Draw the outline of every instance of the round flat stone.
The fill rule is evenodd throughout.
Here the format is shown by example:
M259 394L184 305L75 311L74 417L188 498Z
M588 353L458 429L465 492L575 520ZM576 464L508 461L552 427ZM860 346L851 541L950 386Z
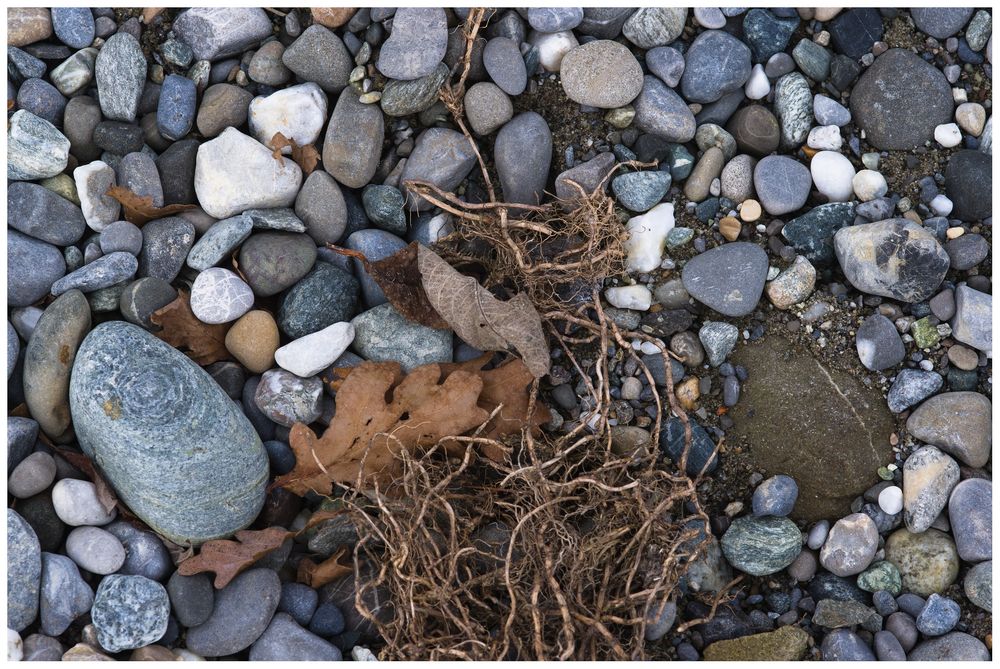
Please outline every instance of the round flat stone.
M760 160L754 170L754 184L760 203L769 214L777 216L798 210L805 204L812 182L811 174L806 166L787 156L769 156Z
M768 265L767 256L756 244L736 242L721 245L689 260L682 271L682 280L685 288L692 297L722 314L734 317L745 316L753 311L763 291Z
M568 97L575 102L593 107L612 109L626 105L638 95L643 86L643 76L641 66L626 46L610 40L596 40L570 50L564 57L560 71L560 79Z
M527 82L527 73L524 61L517 43L506 37L495 37L487 42L483 51L483 64L490 77L499 88L509 95L519 95L524 92Z

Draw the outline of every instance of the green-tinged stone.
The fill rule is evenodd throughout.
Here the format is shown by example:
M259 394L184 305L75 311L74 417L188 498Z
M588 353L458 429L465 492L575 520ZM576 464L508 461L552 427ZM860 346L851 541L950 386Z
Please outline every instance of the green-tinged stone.
M671 248L675 248L686 244L692 240L695 232L690 228L684 227L675 227L668 232L666 239L667 246Z
M768 632L715 642L707 647L704 652L704 659L708 661L794 661L801 660L806 652L810 638L807 632L798 627L789 625L772 632Z
M438 99L439 90L449 73L449 68L441 62L432 73L414 80L390 80L383 89L380 100L382 109L387 115L397 117L415 114L430 108Z
M882 617L871 608L859 602L852 600L840 600L829 598L817 602L812 618L814 624L833 629L861 625L868 629L873 628L877 631L881 629Z
M910 332L913 337L916 344L920 349L931 348L939 343L941 337L936 326L930 323L929 317L924 317L911 324Z
M378 362L395 361L400 363L404 371L408 372L419 366L430 363L451 362L453 334L451 330L434 329L409 321L390 304L385 303L361 313L351 321L355 328L355 337L352 343L352 350L367 360Z
M775 573L791 564L801 551L802 541L801 532L793 521L783 517L762 517L744 516L734 520L722 538L721 543L723 552L728 561L737 569L756 576L762 576Z
M890 471L886 466L882 466L878 468L877 473L880 479L887 481L893 480L894 476L892 471Z
M80 202L75 182L72 177L66 174L60 174L38 182L40 185L78 206L80 206Z
M885 558L896 565L900 573L903 587L907 590L923 597L942 592L956 580L959 570L959 559L955 544L949 535L936 529L929 529L919 534L914 534L904 528L895 531L885 542Z
M668 159L670 172L672 179L676 182L686 179L692 171L694 166L694 158L690 152L681 144L670 144L669 147L670 154Z
M894 597L902 592L902 583L899 571L892 563L884 560L875 563L858 576L857 584L860 589L873 593L884 590L890 592Z

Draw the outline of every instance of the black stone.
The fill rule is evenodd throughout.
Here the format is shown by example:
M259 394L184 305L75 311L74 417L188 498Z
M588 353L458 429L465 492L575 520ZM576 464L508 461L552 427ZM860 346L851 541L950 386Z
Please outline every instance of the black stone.
M199 142L194 139L187 139L174 143L161 154L155 161L156 166L160 177L165 205L178 204L191 204L198 203L194 188L194 173Z
M830 599L841 601L853 600L867 606L871 604L870 594L860 589L853 581L828 572L819 571L808 585L808 592L815 601Z
M835 260L833 237L837 230L851 224L854 218L854 205L850 203L833 203L816 207L787 223L782 229L782 234L789 243L812 263L827 265Z
M775 54L785 50L799 23L798 17L790 18L779 18L769 10L756 8L747 12L743 21L743 28L746 39L752 50L754 63L765 63Z
M660 338L665 338L688 329L693 321L693 315L685 309L674 309L672 310L665 310L653 313L648 313L642 317L641 322L643 331Z
M992 169L991 156L978 151L962 150L951 156L945 172L945 183L947 194L954 204L952 216L968 222L990 217L992 202Z
M93 142L102 149L110 153L121 156L142 150L144 140L144 134L140 126L119 121L101 121L95 128L93 134Z
M329 263L318 261L313 270L286 292L282 298L278 314L278 322L281 330L291 338L296 339L323 329L335 323L350 320L355 314L360 291L360 284L350 273Z
M714 453L715 443L709 434L689 417L692 436L691 447L687 457L686 468L687 475L696 476L704 469L706 474L712 472L718 467L718 455ZM659 437L660 448L673 462L679 466L685 445L685 431L684 426L680 419L674 418L664 424Z
M833 46L836 51L854 60L860 59L864 54L870 52L875 42L881 40L884 31L881 17L878 10L870 8L850 9L840 14L831 22L827 24L827 28L830 33Z

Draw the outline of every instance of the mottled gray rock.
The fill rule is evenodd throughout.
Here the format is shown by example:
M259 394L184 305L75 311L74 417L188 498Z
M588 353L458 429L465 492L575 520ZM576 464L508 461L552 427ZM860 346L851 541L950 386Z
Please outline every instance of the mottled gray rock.
M9 494L19 499L25 499L40 493L50 486L56 477L56 463L50 454L42 452L36 452L29 455L20 463L16 466L9 476L7 490Z
M961 7L914 7L909 11L916 27L927 34L939 40L943 40L957 33L966 25L973 13L973 8Z
M992 560L975 564L966 574L963 584L963 589L968 599L974 604L985 611L992 612Z
M113 653L149 645L160 639L167 630L170 607L167 592L161 584L141 576L108 575L104 578L98 587L91 614L101 648Z
M131 122L136 119L147 73L147 62L137 39L127 32L121 31L109 38L102 47L97 57L95 65L95 76L101 109L105 119ZM175 31L179 21L174 24Z
M88 293L120 283L134 277L139 267L139 261L132 253L122 252L115 252L99 258L53 283L50 291L52 295L58 296L75 289Z
M249 657L251 661L340 661L342 657L340 650L332 644L302 627L286 613L276 613L267 628L252 645Z
M853 286L863 292L909 302L918 302L930 298L940 285L949 268L949 258L931 231L906 219L889 219L883 221L846 227L838 230L834 237L835 252L842 269Z
M788 516L792 511L798 496L798 487L794 479L786 475L777 475L764 480L755 490L752 497L753 516Z
M820 562L824 568L838 576L845 577L860 573L870 565L878 548L879 534L876 525L868 515L861 513L855 513L839 520L834 524L820 552Z
M848 629L841 628L832 631L824 637L821 646L822 657L826 661L875 661L876 657L867 644L854 632Z
M126 521L116 521L104 526L105 530L119 540L125 548L126 558L118 573L125 575L133 575L142 576L158 582L163 580L174 567L173 562L163 542L158 535L138 529Z
M715 442L706 430L692 420L691 423L692 439L684 469L688 476L694 477L699 475L703 472L711 473L718 467L718 456L715 452ZM678 418L673 418L664 424L659 436L659 445L662 451L680 468L685 449L685 431L683 423ZM679 375L674 377L675 383L678 379Z
M8 627L16 631L20 631L28 627L35 619L38 613L41 566L40 548L37 536L29 524L14 509L7 510L7 611Z
M897 375L888 393L887 398L889 410L895 413L899 413L918 403L937 392L943 386L943 379L939 373L912 369L903 369Z
M84 452L101 464L102 472L124 502L150 526L173 541L198 543L229 534L250 524L262 505L268 471L266 454L252 426L208 374L180 352L133 325L111 321L95 328L82 344L73 369L70 387L70 402L76 433Z
M86 228L86 222L79 207L49 189L37 184L22 182L17 182L9 184L7 196L7 215L10 227L42 241L61 246L73 244L80 240Z
M790 148L801 144L805 141L811 127L813 114L812 101L812 95L808 81L803 75L797 72L793 72L781 77L774 85L774 109L781 128L781 143L783 147Z
M667 193L671 184L671 177L669 172L659 171L646 171L644 172L633 172L620 175L611 180L612 189L618 202L634 212L643 212L647 211L661 201Z
M937 447L972 467L982 467L988 461L992 445L991 428L991 402L986 396L973 392L950 392L937 395L927 400L912 413L907 421L907 429L911 436Z
M498 132L494 146L494 158L505 202L539 205L542 201L552 157L552 134L543 117L534 112L524 112L517 115Z
M357 315L351 322L355 328L355 337L351 346L353 350L367 360L378 362L395 361L400 363L404 371L408 372L421 365L436 362L452 362L452 331L440 330L420 325L407 320L390 304L385 303Z
M228 323L234 321L251 309L254 303L254 295L252 289L235 273L224 268L212 267L198 274L191 288L190 305L192 312L199 321L210 324Z
M925 597L935 592L942 592L955 581L959 571L959 558L954 543L948 534L933 528L916 535L903 527L890 535L885 544L885 559L896 565L900 573L904 590Z
M94 574L106 575L118 571L125 562L126 554L124 546L114 535L102 528L89 526L78 527L71 531L66 540L66 554L80 567Z
M851 224L854 219L855 208L852 203L832 203L815 207L806 213L788 222L782 229L782 234L791 245L813 263L825 265L833 262L835 258L833 239L836 230Z
M794 522L785 518L744 516L735 519L721 539L722 550L729 562L738 569L755 576L761 576L776 573L791 564L801 551L802 540L800 532Z
M383 89L380 103L382 111L389 116L398 117L416 114L431 108L438 99L441 86L447 78L450 71L446 65L441 63L428 75L412 80L390 80Z
M985 479L972 478L963 481L954 488L948 501L948 509L952 532L959 555L964 560L970 562L978 562L992 559L992 482Z
M338 93L347 86L350 73L354 65L351 55L340 38L335 33L318 23L314 23L303 31L301 35L287 47L282 55L282 61L300 80L314 82L328 93Z
M40 634L32 634L25 638L23 642L23 655L22 660L26 662L30 662L34 661L41 662L45 661L54 662L60 661L63 655L65 649L59 641L51 637Z
M689 260L682 271L682 279L685 288L692 297L722 314L734 317L745 316L753 311L763 291L768 263L766 254L755 244L739 242L720 245Z
M951 122L954 104L949 84L940 70L907 49L893 48L880 55L855 84L850 99L851 112L856 124L866 132L868 141L879 150L910 150L933 138L934 129L939 125ZM912 105L913 100L920 100L920 105Z
M19 109L8 120L7 176L8 180L19 180L28 181L48 178L58 175L66 168L71 145L69 140L54 125L24 109Z
M116 221L105 228L100 234L99 240L102 252L106 254L122 251L137 256L141 253L143 236L141 230L135 225L127 221Z
M318 377L301 378L287 371L280 369L273 369L263 374L254 394L254 404L268 419L290 428L296 422L310 424L321 416L323 384Z
M638 95L644 84L642 70L637 60L623 44L609 40L596 40L570 50L563 58L560 69L560 80L568 97L578 103L594 107L610 109L621 107L629 103Z
M33 238L15 230L7 230L7 297L8 305L12 307L26 307L36 302L48 294L52 284L66 273L66 264L58 247Z
M278 315L278 322L283 332L294 340L318 331L338 322L348 321L354 315L360 291L360 284L349 272L325 262L317 262L313 270L284 294L281 300Z
M908 529L914 533L924 532L932 525L948 503L949 495L960 479L960 470L956 461L933 446L925 446L914 451L906 460L903 466L904 520Z
M249 237L253 226L249 218L239 215L214 223L209 229L191 248L187 256L187 266L200 271L205 270L229 259L234 251Z
M467 140L460 132L443 128L429 128L418 136L414 147L401 173L399 182L408 196L408 204L411 210L420 211L431 209L431 204L404 187L407 180L418 180L430 182L445 192L453 192L469 173L477 160Z
M257 45L272 32L271 23L267 13L259 8L213 7L202 7L187 10L177 17L172 26L177 38L191 47L195 58L199 60L215 60L232 55L240 54L247 49Z
M898 332L892 322L886 317L880 314L872 314L865 319L857 330L856 337L856 347L859 358L866 368L875 371L889 368L899 364L905 356L906 351Z
M951 632L943 636L923 641L910 652L907 657L908 661L927 661L944 662L967 661L991 661L990 653L983 642L976 638L963 632Z
M413 80L427 75L443 60L447 48L448 36L446 15L444 9L432 7L404 7L398 9L393 17L392 28L389 38L381 45L377 66L380 72L388 78L402 80Z
M636 114L634 123L638 128L668 141L682 143L690 141L695 136L696 124L694 115L680 96L656 77L648 75L643 78L643 86L633 104Z
M42 562L39 610L41 623L41 629L44 634L55 637L60 635L68 629L71 623L90 610L94 600L94 593L81 576L75 563L70 558L60 555L44 552L41 555Z
M812 618L813 624L832 629L848 627L859 625L863 626L867 629L873 627L880 630L882 622L881 617L871 608L859 602L852 600L840 600L828 598L819 600L816 605Z
M325 170L342 184L351 188L361 188L369 182L374 174L379 162L384 135L384 124L383 117L377 106L360 103L357 91L347 87L340 95L331 116L323 147L323 165Z
M669 44L678 38L682 32L687 19L688 12L687 8L645 7L637 10L623 23L622 34L631 42L641 48L648 49Z
M93 80L97 57L100 51L96 48L88 47L76 52L52 70L50 78L54 86L64 96L71 97L83 91Z
M726 32L714 30L706 30L698 35L691 44L686 54L685 68L680 83L682 93L688 101L700 103L711 103L743 86L749 77L751 70L751 53L747 45Z
M313 266L317 257L316 245L308 235L299 233L277 232L256 233L243 243L239 255L239 265L247 281L256 295L263 297L274 295L291 286L305 275Z
M992 296L962 284L955 289L955 313L950 323L954 338L959 341L982 351L992 351Z
M251 646L265 631L276 611L280 597L281 585L276 572L268 569L251 569L237 576L227 586L216 593L214 608L211 615L204 623L188 630L185 644L189 650L204 657L216 657L234 654Z
M730 323L706 320L698 332L698 337L705 350L711 366L716 367L722 364L735 345L738 338L738 328Z

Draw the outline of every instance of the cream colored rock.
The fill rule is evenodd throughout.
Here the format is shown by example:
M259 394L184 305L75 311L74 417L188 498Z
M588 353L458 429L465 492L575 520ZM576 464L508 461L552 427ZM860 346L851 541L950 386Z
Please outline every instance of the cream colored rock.
M951 457L932 446L925 446L912 453L903 464L903 498L904 520L910 532L919 533L927 531L945 508L952 490L959 481L960 471L958 463Z
M819 7L813 9L815 21L826 22L831 20L837 16L842 10L842 8L834 7Z
M802 255L796 257L792 265L783 271L772 281L767 283L765 290L766 295L773 305L780 309L786 309L807 299L814 289L816 278L816 271L812 264Z
M981 104L972 102L972 103L967 102L958 106L955 112L955 119L959 127L965 132L973 136L978 137L983 133L987 118L985 109Z
M538 48L540 65L548 72L560 72L562 59L570 51L580 44L572 31L565 31L553 33L542 33L532 30L528 38L528 43ZM528 73L530 77L532 73Z
M883 196L888 192L888 185L885 178L881 173L874 170L861 170L856 174L852 180L852 187L855 194L861 202L867 202Z
M274 356L280 342L279 328L271 314L262 310L253 310L240 317L227 333L225 343L227 350L252 373L260 374L272 368L275 363Z
M624 244L627 255L626 268L628 272L650 272L660 266L667 235L675 226L673 203L660 203L644 214L631 218L625 227L628 237Z
M957 123L939 124L934 131L934 138L943 148L952 148L959 145L962 140L962 135Z
M350 345L354 338L354 326L348 322L340 322L295 340L275 351L275 360L280 367L296 375L304 378L313 376L331 365Z
M652 303L652 294L646 286L638 285L612 287L605 290L605 297L612 306L623 309L631 309L641 311L645 311L649 309Z
M259 142L274 149L271 142L276 133L280 133L300 146L316 143L327 119L328 100L326 95L317 84L310 82L279 90L266 97L260 96L253 99L249 106L248 122L252 134ZM289 145L282 149L282 154L291 155L292 149Z

